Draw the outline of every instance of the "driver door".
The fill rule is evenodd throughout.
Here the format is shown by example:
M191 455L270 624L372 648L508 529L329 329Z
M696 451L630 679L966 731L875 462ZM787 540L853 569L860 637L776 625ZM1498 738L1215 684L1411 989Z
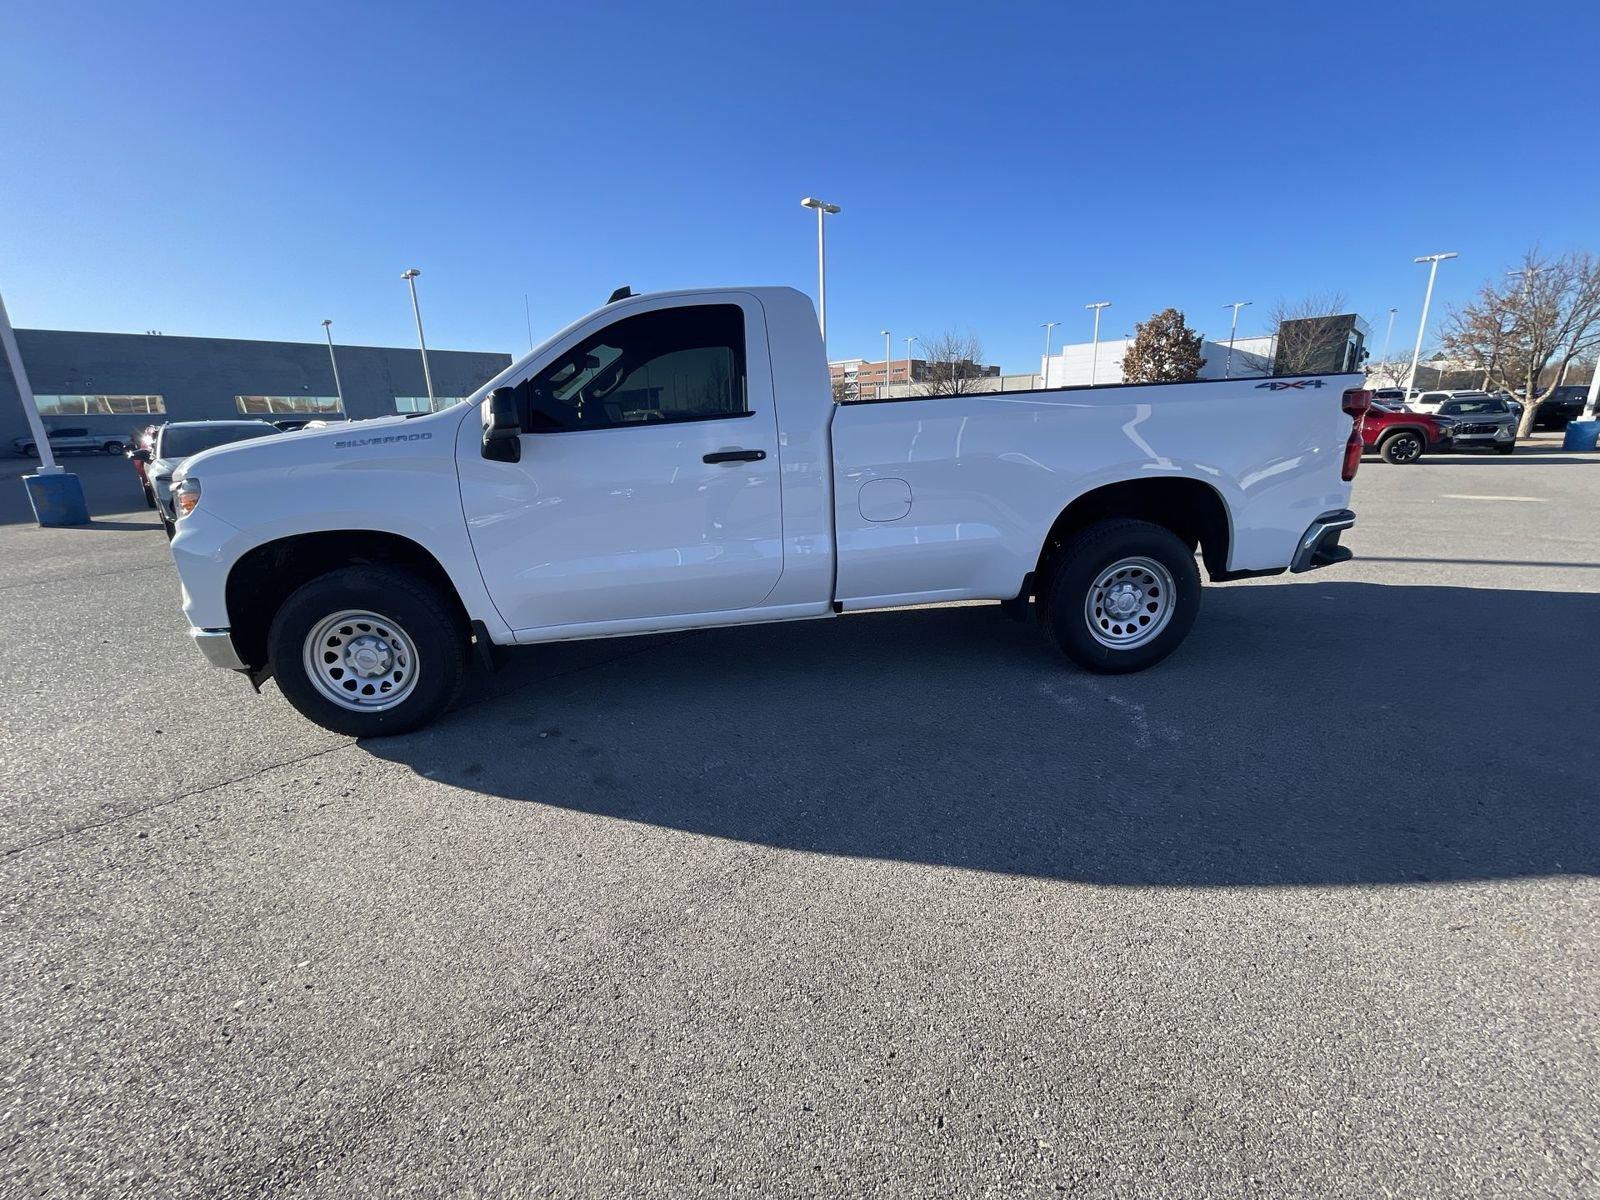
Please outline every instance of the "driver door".
M462 497L470 536L488 590L502 617L523 640L540 640L558 627L646 623L656 618L756 608L772 592L783 569L777 426L761 310L753 297L741 296L723 302L638 306L560 350L517 386L522 460L511 464L482 458L466 439L476 423L467 421L461 448Z

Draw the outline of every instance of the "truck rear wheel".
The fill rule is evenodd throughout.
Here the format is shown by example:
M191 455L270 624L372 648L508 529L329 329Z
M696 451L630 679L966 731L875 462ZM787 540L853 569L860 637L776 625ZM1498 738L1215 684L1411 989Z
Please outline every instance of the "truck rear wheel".
M268 637L268 655L273 674L286 698L303 716L331 731L359 737L384 736L410 732L430 722L453 703L465 682L469 649L468 632L460 617L433 586L409 572L392 568L359 566L339 569L306 583L289 596L273 619Z
M1076 534L1061 550L1050 573L1043 617L1047 631L1058 648L1081 667L1099 673L1123 673L1141 670L1162 660L1184 640L1198 615L1201 582L1194 554L1176 534L1161 526L1131 518L1101 521Z

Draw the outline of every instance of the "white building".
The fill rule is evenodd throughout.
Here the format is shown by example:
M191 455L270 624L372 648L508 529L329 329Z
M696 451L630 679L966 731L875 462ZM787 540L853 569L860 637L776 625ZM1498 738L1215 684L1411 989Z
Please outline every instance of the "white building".
M1044 385L1052 388L1123 382L1122 361L1133 339L1126 337L1100 339L1097 357L1093 342L1066 345L1047 359L1041 356L1041 376ZM1270 373L1273 351L1273 339L1270 334L1252 337L1237 337L1234 343L1231 374L1237 376L1264 375ZM1229 343L1204 340L1201 349L1204 361L1199 378L1224 378L1228 373Z

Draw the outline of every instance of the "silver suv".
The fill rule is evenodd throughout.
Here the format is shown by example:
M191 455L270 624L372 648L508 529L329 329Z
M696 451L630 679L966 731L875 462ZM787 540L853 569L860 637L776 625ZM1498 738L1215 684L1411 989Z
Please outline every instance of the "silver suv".
M1452 446L1457 450L1473 448L1492 449L1501 454L1514 453L1518 417L1504 399L1487 393L1457 393L1439 405L1436 415L1452 423Z

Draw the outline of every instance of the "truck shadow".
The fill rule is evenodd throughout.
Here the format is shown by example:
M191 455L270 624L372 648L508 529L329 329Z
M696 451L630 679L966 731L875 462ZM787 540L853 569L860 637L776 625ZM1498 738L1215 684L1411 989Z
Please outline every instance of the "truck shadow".
M1356 885L1600 872L1600 742L1593 731L1600 595L1318 582L1208 588L1205 611L1187 644L1163 666L1137 676L1093 677L1056 658L1031 624L1010 623L989 606L928 609L798 624L532 648L436 727L410 737L363 743L368 752L477 793L774 847L1114 885Z

